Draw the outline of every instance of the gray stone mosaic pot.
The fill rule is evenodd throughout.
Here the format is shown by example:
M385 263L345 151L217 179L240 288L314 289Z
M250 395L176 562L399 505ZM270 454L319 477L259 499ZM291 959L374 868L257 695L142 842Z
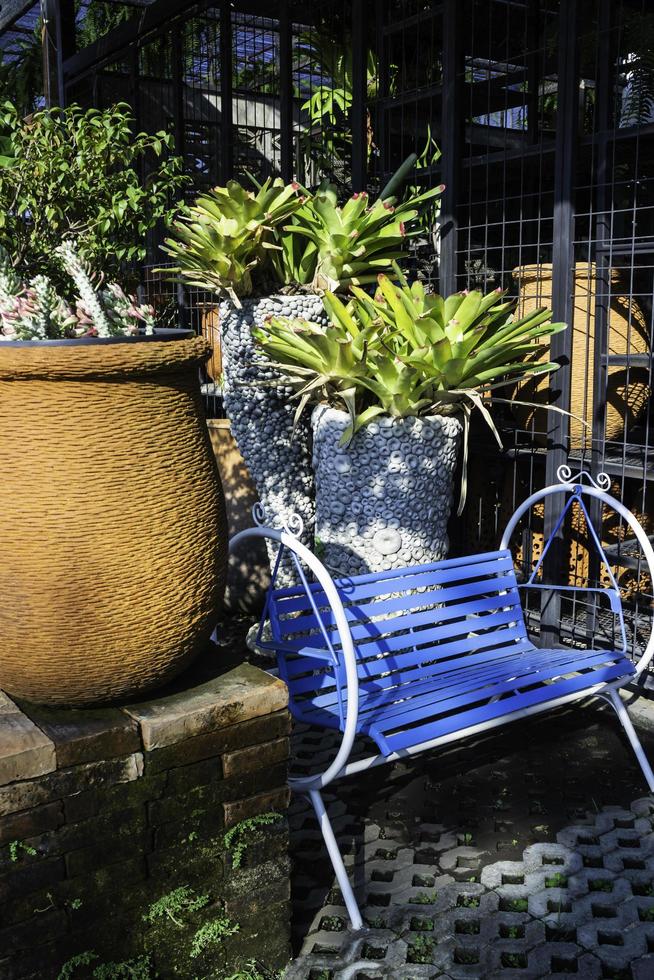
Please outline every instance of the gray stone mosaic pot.
M219 317L222 350L224 407L231 424L231 431L251 475L268 521L278 518L287 521L291 514L298 513L304 523L303 539L308 546L313 546L314 510L314 488L310 446L311 432L308 418L300 420L293 437L293 419L297 403L290 400L291 389L261 383L274 379L274 374L265 366L266 361L253 342L250 330L271 315L298 317L320 323L324 322L323 303L317 295L278 295L256 299L243 299L241 310L228 301L220 302ZM289 584L289 570L278 577L278 584Z
M316 486L316 538L322 543L322 559L333 573L344 575L372 572L439 560L447 555L449 545L447 527L453 500L453 484L462 432L462 423L454 416L395 419L383 416L361 429L346 449L338 445L349 420L346 413L320 405L312 413L314 470Z

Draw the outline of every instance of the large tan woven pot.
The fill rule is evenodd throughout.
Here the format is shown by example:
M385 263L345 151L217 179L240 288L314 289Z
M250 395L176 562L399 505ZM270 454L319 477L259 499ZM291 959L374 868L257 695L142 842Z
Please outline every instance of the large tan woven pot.
M41 703L76 705L116 700L146 692L179 673L208 642L221 601L226 567L226 526L223 496L201 406L197 368L211 353L206 340L188 337L174 340L132 340L0 345L0 377L2 504L0 511L0 687L12 695Z
M574 267L574 318L569 326L573 333L572 344L570 412L586 421L588 429L574 419L570 419L571 446L579 448L584 442L590 443L592 428L594 367L593 358L595 328L596 264L579 262ZM623 430L636 422L645 408L649 397L649 372L646 366L609 366L606 419L606 440L622 439ZM629 280L620 269L611 269L609 324L609 353L617 355L648 353L649 349L649 332L646 317L635 299L629 299ZM516 316L523 317L539 307L552 305L552 264L541 264L515 268L512 275L520 287ZM529 431L534 424L536 442L544 442L555 421L554 414L541 409L514 405L512 411L520 427ZM536 376L517 385L515 397L523 402L547 403L550 385L556 388L557 378L555 373L550 379L547 375ZM541 360L547 360L549 345L546 341Z

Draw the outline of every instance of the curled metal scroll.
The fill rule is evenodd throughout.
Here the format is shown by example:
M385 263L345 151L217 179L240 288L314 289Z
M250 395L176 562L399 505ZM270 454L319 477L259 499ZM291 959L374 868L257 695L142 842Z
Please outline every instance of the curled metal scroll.
M562 483L570 483L582 485L585 479L590 485L601 491L608 491L611 486L611 481L609 475L604 472L600 472L595 479L589 472L583 470L573 475L571 468L567 465L563 464L557 468L557 479Z
M271 527L278 530L282 530L295 537L301 537L304 531L304 522L300 515L296 513L288 513L284 519L280 514L275 516L270 520L268 519L264 508L261 502L257 501L252 508L252 515L255 525L260 527L265 526Z

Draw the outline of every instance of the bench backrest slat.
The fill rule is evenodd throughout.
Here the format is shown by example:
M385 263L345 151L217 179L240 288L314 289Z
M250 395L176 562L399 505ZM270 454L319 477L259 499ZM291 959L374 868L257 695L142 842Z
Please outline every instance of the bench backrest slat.
M428 676L455 671L468 663L482 665L499 647L516 644L518 649L529 645L510 552L506 550L394 571L335 580L357 650L360 692L373 696L375 691L405 684ZM307 594L300 588L287 588L273 591L269 609L273 639L300 650L304 647L324 647L324 640ZM286 656L285 673L291 697L312 698L317 705L335 703L338 696L333 674L322 661ZM338 635L335 620L323 590L315 583L310 590L328 636L338 652Z

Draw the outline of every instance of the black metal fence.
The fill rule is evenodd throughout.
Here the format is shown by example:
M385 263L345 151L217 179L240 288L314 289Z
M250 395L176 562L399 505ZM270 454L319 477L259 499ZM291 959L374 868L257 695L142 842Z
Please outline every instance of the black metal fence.
M445 293L468 286L508 289L523 310L546 304L571 328L553 338L551 353L562 365L551 381L522 387L499 413L505 449L490 446L485 436L475 443L469 502L463 519L453 526L453 549L465 550L494 544L506 515L533 489L553 480L561 463L611 475L613 488L653 533L654 445L650 407L654 284L654 10L648 0L331 0L320 5L295 2L182 3L177 0L159 0L64 64L67 99L89 104L129 101L142 127L170 127L197 187L250 172L313 183L326 174L344 189L377 189L411 151L417 153L416 185L446 184L438 215L427 221L412 257L414 271ZM594 516L630 605L635 640L652 602L652 584L643 573L639 553L622 528L595 509ZM568 543L561 540L548 556L548 575L567 574L571 582L605 574L582 543L573 519ZM556 641L561 630L581 639L604 622L596 609L580 604L562 607L551 602L543 612L543 638ZM528 566L538 554L556 516L549 503L533 512L520 541L521 558ZM211 296L190 296L184 314L202 329L210 315ZM545 403L571 411L576 418L543 409Z

